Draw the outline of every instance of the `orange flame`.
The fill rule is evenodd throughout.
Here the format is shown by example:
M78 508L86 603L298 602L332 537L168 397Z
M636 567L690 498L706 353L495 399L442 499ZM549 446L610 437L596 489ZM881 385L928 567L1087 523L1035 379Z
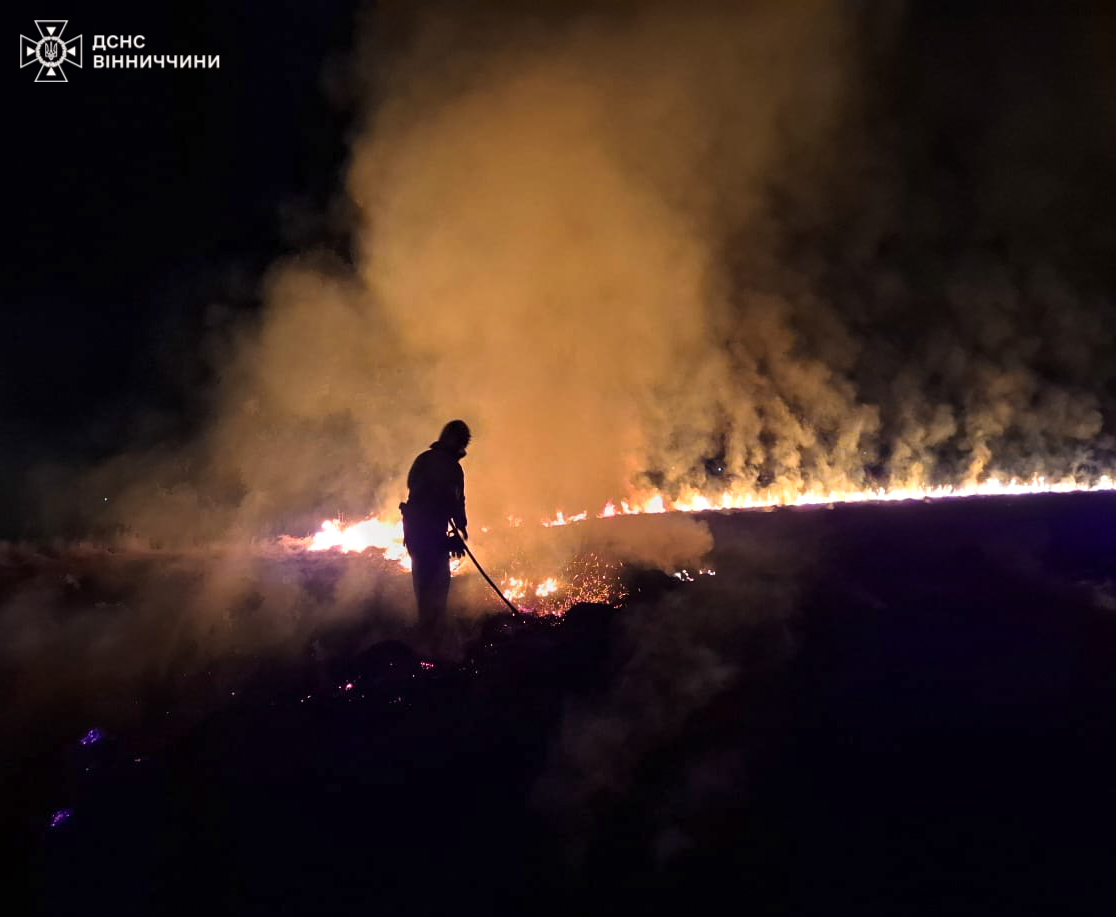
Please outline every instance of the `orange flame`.
M913 486L857 490L822 491L818 489L803 491L773 489L763 492L726 490L719 497L711 497L695 490L671 499L658 492L634 496L617 504L610 501L595 515L601 519L622 515L761 509L779 506L800 506L854 503L952 499L971 497L1110 491L1116 490L1116 478L1105 474L1091 483L1069 478L1050 480L1040 475L1027 480L991 478L956 486ZM346 526L339 520L328 520L303 544L310 551L339 550L346 553L376 549L386 559L409 571L412 564L403 542L402 520L396 515L381 518L375 515ZM538 599L550 599L567 586L559 577L549 576L533 582L521 577L508 577L500 584L505 597L517 603L532 594ZM544 527L564 526L585 520L590 515L586 509L569 516L559 509L553 518L540 521ZM521 518L509 516L507 520L510 526L522 525ZM454 574L462 568L462 561L455 561L452 566ZM701 569L698 574L716 575L713 570ZM685 570L682 579L691 578Z

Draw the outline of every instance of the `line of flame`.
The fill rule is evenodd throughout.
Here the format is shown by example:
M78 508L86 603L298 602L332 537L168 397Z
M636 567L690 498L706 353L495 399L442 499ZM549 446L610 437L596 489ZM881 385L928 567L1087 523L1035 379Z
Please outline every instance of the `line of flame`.
M782 506L803 506L848 503L891 502L1077 492L1116 491L1116 477L1104 475L1091 482L1084 482L1069 478L1053 481L1039 475L1029 480L991 478L959 486L923 486L823 492L771 491L764 493L726 491L717 499L695 491L673 499L657 493L605 505L595 516L602 519L622 515L760 509ZM346 553L377 549L386 560L397 563L402 570L411 570L410 558L403 544L402 519L396 514L384 517L372 516L347 526L337 519L324 521L319 531L308 539L304 547L311 551L339 550ZM531 594L541 598L547 597L561 589L560 579L552 576L539 580L534 586L521 578L508 578L501 585L505 595L514 602ZM562 526L582 521L590 517L587 510L568 515L559 510L553 518L540 522L545 527ZM508 517L509 525L521 525L520 518Z

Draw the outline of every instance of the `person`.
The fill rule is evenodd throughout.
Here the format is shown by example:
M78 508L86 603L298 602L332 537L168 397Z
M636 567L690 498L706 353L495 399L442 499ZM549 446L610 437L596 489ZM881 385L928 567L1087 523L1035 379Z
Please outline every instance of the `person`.
M407 478L408 501L399 505L403 515L404 544L411 558L413 585L418 609L419 627L424 636L431 638L441 629L445 616L450 580L450 556L464 556L463 540L468 538L464 491L464 475L460 464L471 438L470 430L463 420L453 420L446 424L436 442L414 460ZM451 521L456 528L456 535L450 532Z

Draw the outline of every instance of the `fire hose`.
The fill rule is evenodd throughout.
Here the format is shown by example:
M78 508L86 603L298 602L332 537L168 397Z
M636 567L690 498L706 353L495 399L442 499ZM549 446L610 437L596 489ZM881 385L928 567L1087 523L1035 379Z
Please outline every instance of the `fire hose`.
M457 540L457 542L472 562L479 573L508 607L514 615L520 615L521 611L507 598L497 585L489 576L485 571L462 537L455 523L451 520L450 525Z

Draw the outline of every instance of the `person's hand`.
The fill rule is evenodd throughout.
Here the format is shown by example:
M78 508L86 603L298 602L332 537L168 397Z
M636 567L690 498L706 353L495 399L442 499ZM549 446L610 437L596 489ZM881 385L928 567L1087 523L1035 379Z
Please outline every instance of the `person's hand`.
M464 557L465 551L461 533L450 536L450 543L449 552L451 557L456 558Z

